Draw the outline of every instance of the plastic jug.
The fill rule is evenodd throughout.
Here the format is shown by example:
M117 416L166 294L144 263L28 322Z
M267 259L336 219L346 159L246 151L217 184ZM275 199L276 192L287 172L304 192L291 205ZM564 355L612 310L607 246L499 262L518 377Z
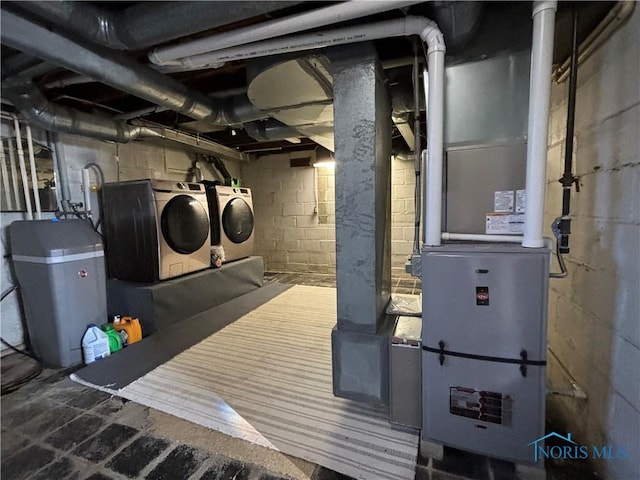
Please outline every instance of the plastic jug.
M110 354L109 345L109 341L106 333L101 330L94 324L90 324L82 338L82 346L85 363L89 364Z
M101 328L107 335L109 342L109 349L111 354L117 351L122 349L123 347L122 341L118 331L115 330L112 324L106 323L101 326Z
M142 338L142 329L138 318L127 317L127 316L122 317L116 316L112 325L115 330L119 331L126 330L127 338L127 345L140 341Z

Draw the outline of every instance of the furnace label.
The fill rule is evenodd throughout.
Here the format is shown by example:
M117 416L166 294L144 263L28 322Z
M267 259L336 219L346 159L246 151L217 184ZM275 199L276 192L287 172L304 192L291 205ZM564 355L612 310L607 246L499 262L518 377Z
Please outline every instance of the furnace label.
M456 386L450 388L450 414L507 426L511 425L513 408L513 399L510 395L494 392L484 391L480 391L470 388Z

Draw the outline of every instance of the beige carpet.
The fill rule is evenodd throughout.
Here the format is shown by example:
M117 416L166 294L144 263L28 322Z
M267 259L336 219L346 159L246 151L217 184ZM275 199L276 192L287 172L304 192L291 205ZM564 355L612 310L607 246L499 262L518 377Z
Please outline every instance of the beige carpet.
M336 321L336 289L317 287L295 286L119 391L118 395L224 433L270 447L356 478L397 480L414 478L419 435L390 428L387 412L333 396L331 366L331 330Z

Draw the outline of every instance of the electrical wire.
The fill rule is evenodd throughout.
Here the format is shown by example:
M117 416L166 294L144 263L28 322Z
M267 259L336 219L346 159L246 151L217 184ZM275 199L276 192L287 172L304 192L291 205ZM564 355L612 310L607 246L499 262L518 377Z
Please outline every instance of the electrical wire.
M38 376L43 370L42 362L34 354L18 348L8 342L0 336L0 342L1 342L15 352L31 359L36 362L35 368L18 378L8 383L2 384L0 391L0 396L17 390ZM0 302L10 295L10 294L18 289L18 285L13 285L0 296Z
M568 271L565 264L563 255L560 250L560 244L559 239L556 239L556 253L557 259L562 273L550 273L550 278L566 278L568 275Z

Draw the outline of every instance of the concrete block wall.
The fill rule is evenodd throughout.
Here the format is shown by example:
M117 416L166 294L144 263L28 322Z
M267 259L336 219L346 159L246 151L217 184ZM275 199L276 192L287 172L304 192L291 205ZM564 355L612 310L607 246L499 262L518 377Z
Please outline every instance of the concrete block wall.
M264 257L267 270L287 272L335 273L335 204L334 169L316 168L318 209L315 214L314 176L313 167L290 167L290 154L275 154L261 157L257 160L243 164L241 174L243 185L250 187L252 191L256 221L256 253ZM406 276L404 265L406 258L412 252L414 215L414 194L415 178L413 162L392 157L392 197L391 201L392 235L392 273L393 277Z
M264 156L247 164L242 164L242 184L252 189L255 216L256 254L263 255L267 270L285 272L335 273L335 203L334 172L332 168L290 167L291 154L278 154Z
M391 173L392 177L391 196L391 233L392 243L391 250L392 256L391 261L392 277L410 277L405 271L405 262L413 250L415 214L415 173L413 160L400 159L401 157L392 156Z
M574 146L574 170L580 180L581 191L572 193L572 218L571 253L566 257L569 278L551 281L549 319L549 345L559 362L550 356L549 379L554 386L567 386L568 379L559 364L563 365L584 389L590 398L586 402L558 397L550 399L548 414L561 422L579 443L586 445L611 445L615 448L625 447L629 457L621 460L599 460L596 466L605 478L620 479L640 478L640 142L640 90L638 83L640 72L640 9L636 8L631 19L619 30L579 68ZM561 212L561 188L558 182L563 168L567 94L567 83L553 87L548 166L548 192L545 209L546 223L550 224Z

